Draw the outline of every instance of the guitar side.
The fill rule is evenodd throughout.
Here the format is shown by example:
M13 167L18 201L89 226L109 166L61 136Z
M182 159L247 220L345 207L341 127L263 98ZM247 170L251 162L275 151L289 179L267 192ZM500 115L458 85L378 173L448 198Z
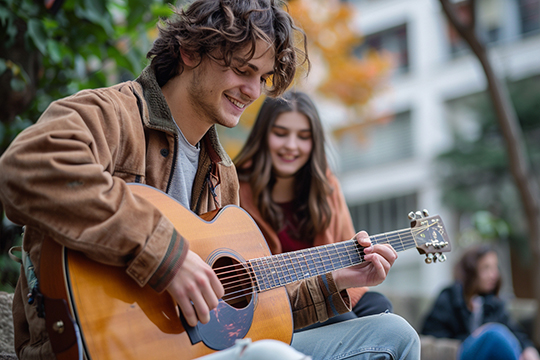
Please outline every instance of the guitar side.
M91 260L79 252L68 250L58 246L55 255L64 265L65 292L73 314L80 328L87 356L91 359L125 359L160 358L193 359L216 351L201 342L193 344L180 319L177 307L167 292L158 294L148 286L141 288L125 273L125 268L105 265ZM132 193L145 199L158 208L175 226L179 233L189 241L190 249L211 265L230 258L244 262L251 259L270 255L267 244L255 223L244 210L233 206L224 208L210 221L203 220L165 194L149 186L132 184L130 188ZM293 327L291 309L285 288L281 287L249 296L254 312L252 322L245 336L253 340L274 339L290 344ZM230 336L234 337L234 327L231 322ZM226 306L231 309L233 319L235 307Z

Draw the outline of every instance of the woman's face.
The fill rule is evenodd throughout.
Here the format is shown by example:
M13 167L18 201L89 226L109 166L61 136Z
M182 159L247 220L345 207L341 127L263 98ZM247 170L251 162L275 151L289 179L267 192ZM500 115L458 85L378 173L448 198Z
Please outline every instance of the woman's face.
M482 256L478 261L477 267L478 281L479 289L480 293L489 293L494 290L500 275L498 267L498 258L496 252L490 252Z
M273 168L275 175L279 177L289 177L293 176L306 164L310 157L313 146L312 131L310 123L307 117L303 114L296 112L287 112L281 114L276 120L270 131L268 138L269 149L271 156Z

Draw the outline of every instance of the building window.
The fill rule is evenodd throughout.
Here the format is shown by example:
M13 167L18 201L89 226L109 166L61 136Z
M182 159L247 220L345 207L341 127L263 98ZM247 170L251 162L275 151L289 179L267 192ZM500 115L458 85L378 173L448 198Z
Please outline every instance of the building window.
M349 208L356 231L365 230L371 235L374 235L410 227L410 221L408 217L409 212L417 210L417 193L413 193L391 198L362 204L350 205Z
M355 55L361 58L366 56L367 52L374 50L378 52L389 52L393 57L395 62L394 67L394 73L406 73L409 69L409 58L407 38L407 26L405 24L399 26L375 33L364 36L364 43L355 49Z
M383 123L370 124L366 126L359 125L355 128L349 129L344 129L339 136L338 149L341 163L341 167L344 171L353 170L379 165L410 158L414 155L413 136L411 125L411 114L408 110L407 112L400 113Z
M500 41L502 37L502 33L504 18L503 4L502 0L482 0L477 3L477 9L476 9L478 29L477 30L482 41L487 44Z
M518 0L520 18L521 30L521 34L526 34L536 32L540 29L540 0Z

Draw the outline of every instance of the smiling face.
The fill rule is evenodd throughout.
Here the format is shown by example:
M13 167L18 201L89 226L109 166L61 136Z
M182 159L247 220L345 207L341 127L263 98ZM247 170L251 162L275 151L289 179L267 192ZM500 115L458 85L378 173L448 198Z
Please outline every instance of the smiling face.
M274 172L277 177L285 178L294 176L307 162L310 158L313 146L312 131L310 123L308 119L304 114L297 112L285 112L278 116L272 127L268 137L268 144Z
M265 42L258 40L255 53L252 59L246 62L244 60L250 48L246 48L244 53L233 60L231 67L227 67L207 57L204 58L199 66L194 68L187 87L187 93L189 104L194 113L198 114L208 125L218 124L228 127L236 126L243 111L261 95L266 80L270 77L274 66L274 52Z
M480 293L491 293L495 288L499 279L498 258L496 252L489 252L479 258L477 265L478 289Z
M223 61L211 59L208 55L201 59L196 56L191 56L181 50L182 58L185 64L184 71L170 80L162 87L162 91L174 119L189 142L194 145L200 140L212 125L219 124L229 128L237 125L241 115L247 106L253 102L260 96L267 79L272 75L274 64L274 51L268 44L258 40L254 55L249 61L245 61L250 50L248 46L238 56L232 60L231 66L225 66Z

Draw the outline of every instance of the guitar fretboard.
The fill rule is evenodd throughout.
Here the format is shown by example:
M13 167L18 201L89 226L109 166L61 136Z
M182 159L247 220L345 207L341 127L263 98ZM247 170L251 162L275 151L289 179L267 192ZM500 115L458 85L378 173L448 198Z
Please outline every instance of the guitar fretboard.
M364 261L363 249L355 239L342 242L285 253L249 260L249 265L255 275L257 291L261 292L286 285L301 280L360 264ZM410 228L392 232L370 236L372 244L391 244L396 251L403 251L417 246Z

